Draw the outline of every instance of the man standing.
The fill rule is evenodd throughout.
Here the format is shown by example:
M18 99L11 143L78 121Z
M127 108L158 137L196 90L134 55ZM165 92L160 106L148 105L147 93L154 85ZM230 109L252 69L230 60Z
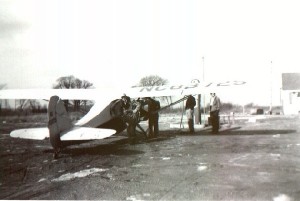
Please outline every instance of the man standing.
M220 101L219 97L217 97L215 93L211 93L210 104L210 118L212 126L212 132L213 134L217 134L219 131L219 112L221 104Z
M159 119L159 115L158 111L160 108L160 102L156 100L149 97L146 97L145 100L145 102L148 106L148 113L149 133L149 137L157 137L158 135L159 129L159 125L158 123Z
M186 112L186 117L187 115L189 129L190 133L194 133L194 108L196 104L195 98L191 95L189 95L187 99L185 108Z

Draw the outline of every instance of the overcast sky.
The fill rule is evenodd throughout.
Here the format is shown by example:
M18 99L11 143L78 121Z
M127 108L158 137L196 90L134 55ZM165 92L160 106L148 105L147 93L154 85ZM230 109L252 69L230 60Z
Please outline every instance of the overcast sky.
M204 67L204 79L208 81L244 80L254 83L259 86L249 93L249 103L252 99L256 102L270 103L270 84L272 84L274 104L279 104L279 89L281 85L281 72L299 72L300 62L300 11L300 2L289 0L169 0L55 0L0 0L0 84L7 84L7 88L51 88L57 78L70 75L90 81L96 86L131 86L137 84L142 77L149 75L158 75L168 80L170 84L177 83L189 83L193 78L202 80Z

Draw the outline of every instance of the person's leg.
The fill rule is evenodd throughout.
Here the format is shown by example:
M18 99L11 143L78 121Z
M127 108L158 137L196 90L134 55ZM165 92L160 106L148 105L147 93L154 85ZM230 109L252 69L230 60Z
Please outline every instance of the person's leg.
M136 126L133 116L127 115L126 114L123 118L124 122L125 121L127 125L127 133L130 145L131 144L135 143L134 142L135 134L135 126Z
M193 110L189 109L186 110L186 115L188 120L189 132L192 133L194 129L193 126Z
M194 133L194 124L193 119L188 119L188 124L190 133Z
M214 112L210 112L210 118L212 129L212 133L216 132L215 131L215 119Z
M210 124L212 127L212 134L214 131L214 113L212 112L210 112Z
M220 120L219 115L219 111L217 111L216 114L216 127L215 132L218 133L219 132L220 124L219 118Z
M135 128L136 128L134 124L134 123L131 122L131 124L130 122L127 128L127 130L129 141L130 144L134 144L136 140L135 132Z
M150 138L153 137L153 130L154 124L153 115L150 116L148 122L149 120L149 136Z
M219 125L217 124L219 124L218 117L218 111L214 111L213 113L212 111L212 132L214 133L218 133L218 131Z
M155 117L154 120L154 126L153 124L154 128L154 136L157 137L159 132L159 124L158 123L159 117L157 114L153 117Z
M194 133L194 112L195 111L191 110L191 123L190 132L193 133Z

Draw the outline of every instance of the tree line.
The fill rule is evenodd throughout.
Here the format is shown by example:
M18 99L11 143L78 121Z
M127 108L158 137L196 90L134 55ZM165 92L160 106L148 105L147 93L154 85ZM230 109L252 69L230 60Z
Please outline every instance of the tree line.
M64 76L57 79L55 84L53 86L54 89L88 89L93 87L93 83L90 82L86 80L82 80L73 76L74 75L70 75L68 76ZM68 111L71 109L73 109L73 111L79 111L81 110L81 106L83 106L85 110L87 109L88 105L92 104L92 102L91 101L83 100L64 100L65 105Z

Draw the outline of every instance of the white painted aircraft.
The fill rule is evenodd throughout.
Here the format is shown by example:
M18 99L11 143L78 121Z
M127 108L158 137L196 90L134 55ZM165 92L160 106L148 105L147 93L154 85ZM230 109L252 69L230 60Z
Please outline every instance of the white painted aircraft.
M48 109L48 128L32 128L15 130L10 133L11 137L42 140L49 137L51 145L54 149L55 154L59 152L65 141L70 141L102 139L109 137L124 130L126 125L121 118L112 114L111 109L113 100L120 99L123 93L132 98L171 96L181 96L193 94L202 94L214 92L217 93L226 89L239 88L246 85L246 82L242 81L226 81L228 82L216 83L197 83L185 85L170 85L142 87L136 87L125 89L120 88L118 89L107 88L95 89L22 89L0 90L0 99L40 99L49 100ZM94 100L95 104L85 116L77 122L73 124L68 116L62 100Z

